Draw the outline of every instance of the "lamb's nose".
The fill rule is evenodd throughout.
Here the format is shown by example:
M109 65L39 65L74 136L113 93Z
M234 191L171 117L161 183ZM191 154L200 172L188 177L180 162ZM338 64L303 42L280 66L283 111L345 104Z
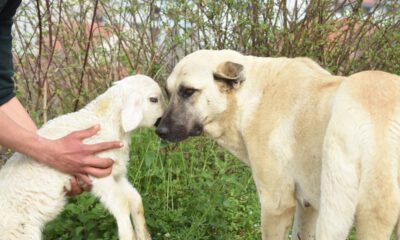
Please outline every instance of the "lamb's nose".
M164 138L169 134L169 128L165 127L166 126L159 125L156 129L156 133L159 137Z

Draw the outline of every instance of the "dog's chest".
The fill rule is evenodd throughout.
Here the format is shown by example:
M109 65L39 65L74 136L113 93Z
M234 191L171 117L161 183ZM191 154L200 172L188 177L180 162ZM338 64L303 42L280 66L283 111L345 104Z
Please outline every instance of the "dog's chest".
M310 178L299 178L295 179L295 197L299 204L306 208L308 207L312 207L315 209L319 209L319 197L320 193L319 188L319 178L316 183L313 183L309 180L313 178L310 175Z
M236 157L242 161L248 164L248 158L247 151L243 139L240 134L235 128L228 125L223 127L219 124L211 124L205 128L206 132L222 147L226 149Z
M233 141L227 137L221 137L216 140L218 144L222 147L226 149L236 157L242 161L247 164L249 163L247 154L244 144L240 143L242 142L238 140L237 141Z

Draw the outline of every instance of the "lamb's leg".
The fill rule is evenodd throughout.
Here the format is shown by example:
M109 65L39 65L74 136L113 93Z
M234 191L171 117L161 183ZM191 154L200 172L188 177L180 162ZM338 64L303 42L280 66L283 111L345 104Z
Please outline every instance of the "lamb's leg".
M140 240L151 240L150 234L149 234L147 230L145 221L143 205L142 204L142 200L140 195L137 191L129 182L126 178L122 178L119 182L119 186L125 190L123 192L128 196L125 196L129 199L130 209L131 214L135 229L137 239Z
M119 239L122 240L136 240L135 236L130 218L130 201L127 195L124 191L125 189L119 185L120 183L114 180L112 176L100 179L96 179L93 184L92 193L99 198L102 203L110 212L115 218L117 222Z

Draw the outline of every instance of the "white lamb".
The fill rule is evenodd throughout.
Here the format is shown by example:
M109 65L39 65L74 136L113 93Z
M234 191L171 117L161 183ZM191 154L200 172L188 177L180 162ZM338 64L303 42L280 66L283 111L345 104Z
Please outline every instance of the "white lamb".
M87 128L99 123L102 129L98 134L86 140L85 143L96 143L106 141L120 140L124 143L124 147L99 154L100 157L114 158L113 170L110 176L98 179L91 176L93 186L91 191L115 217L117 222L119 239L126 240L139 239L151 239L146 227L141 197L137 191L128 181L126 177L126 169L129 158L130 132L138 127L152 127L163 113L160 88L156 82L147 76L137 75L116 82L112 87L79 111L58 117L45 124L38 132L42 136L51 139L57 139L76 130ZM15 153L7 162L0 172L0 240L8 240L41 239L41 232L46 223L55 218L63 209L66 203L64 188L70 189L70 176L41 164L19 153ZM132 216L134 230L130 219Z

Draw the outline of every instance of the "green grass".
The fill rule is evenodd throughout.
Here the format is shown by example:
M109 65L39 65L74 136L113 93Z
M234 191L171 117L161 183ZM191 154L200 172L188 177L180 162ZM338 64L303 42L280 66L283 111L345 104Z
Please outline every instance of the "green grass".
M261 239L260 228L260 209L258 199L249 168L211 141L204 138L194 138L178 144L167 144L163 142L150 130L139 130L133 136L131 150L131 157L128 174L130 181L142 196L147 224L153 239L199 239L203 240L212 239ZM44 239L70 239L74 240L85 239L117 239L117 227L113 218L96 199L86 193L71 199L62 214L56 219L47 225L44 232Z

